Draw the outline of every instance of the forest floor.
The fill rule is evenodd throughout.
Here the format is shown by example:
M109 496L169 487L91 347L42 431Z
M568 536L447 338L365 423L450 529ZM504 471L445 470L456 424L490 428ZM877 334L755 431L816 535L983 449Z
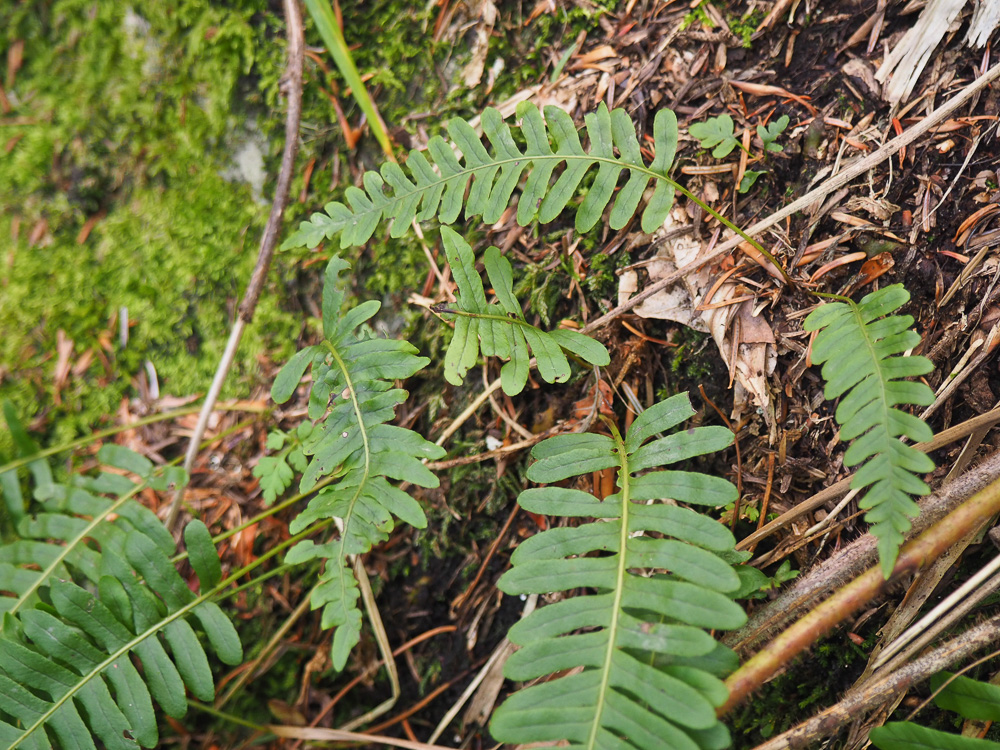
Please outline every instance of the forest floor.
M610 415L623 420L631 406L688 390L700 423L730 426L737 446L703 467L731 479L741 490L739 504L719 512L778 590L866 531L857 503L807 501L850 473L802 322L821 291L855 297L896 282L906 287L922 353L935 364L926 381L940 396L926 418L936 434L996 408L1000 394L994 350L1000 317L1000 266L992 250L1000 241L1000 153L996 148L998 89L994 86L886 161L758 237L791 278L741 250L602 328L596 335L612 353L599 384L580 376L558 390L542 384L483 405L447 442L448 457L436 464L442 488L422 495L431 522L425 531L401 527L365 560L399 666L403 694L394 708L365 731L425 739L495 652L522 607L495 587L515 545L549 522L519 509L513 500L524 484L526 452L494 450L581 421L599 392ZM21 3L7 28L7 64L0 124L8 167L0 166L1 320L4 327L0 387L43 445L185 405L206 388L253 261L280 150L282 38L280 4L263 2L242 14L212 16L200 5L135 22L109 10L79 12L78 4ZM920 14L875 0L818 3L543 0L534 3L441 0L418 10L390 1L343 9L345 35L398 150L424 147L449 116L473 117L489 104L510 117L518 101L560 105L579 123L602 102L625 109L643 136L661 107L676 111L681 133L674 177L738 226L749 227L913 126L992 65L990 54L964 44L971 10L959 14L900 107L887 102L875 72ZM216 415L185 499L214 532L235 528L265 507L254 469L271 428L290 429L305 417L304 402L274 409L267 396L270 380L297 346L314 339L321 269L333 246L279 255L256 323L224 393L235 410ZM585 324L725 237L719 223L681 198L665 230L650 236L637 225L576 235L571 216L541 227L518 227L512 209L494 226L465 233L477 246L498 245L515 264L515 287L529 317L552 327L565 318ZM331 636L309 612L300 615L226 711L335 728L388 697L373 640L367 635L341 675L324 662ZM310 29L302 144L285 233L381 161L379 149ZM735 746L749 748L833 701L860 677L900 590L853 618L730 718ZM356 299L380 298L392 321L390 334L407 336L431 360L440 360L449 334L426 308L453 290L434 273L421 241L378 239L351 260ZM412 393L399 421L435 440L499 371L492 363L461 387L449 386L433 364L405 387ZM307 584L288 573L233 600L244 644L263 644L299 606ZM104 122L81 122L107 89L115 58L80 37L102 22L132 62L157 45L159 97L128 75ZM121 432L116 440L161 462L183 452L195 415ZM224 565L240 566L287 536L288 509L239 532L224 544ZM926 478L933 489L996 447L997 435L982 429L931 454L939 468ZM461 710L441 740L456 747L492 747L483 723L502 686L498 681ZM690 125L726 114L743 146L718 159L687 133ZM171 725L180 741L238 747L223 723L192 715ZM247 143L257 143L264 180L220 177ZM41 69L62 44L91 70L74 72L60 62L63 78L43 83ZM980 564L986 545L972 544L946 575L942 587ZM766 151L756 132L787 117L776 151ZM59 114L58 86L82 114ZM437 232L427 229L427 251L437 258ZM146 332L129 348L123 327ZM44 282L59 299L35 300ZM851 747L860 724L837 741ZM47 7L41 20L28 18L33 5ZM150 496L155 511L170 498ZM770 593L747 605L765 607Z

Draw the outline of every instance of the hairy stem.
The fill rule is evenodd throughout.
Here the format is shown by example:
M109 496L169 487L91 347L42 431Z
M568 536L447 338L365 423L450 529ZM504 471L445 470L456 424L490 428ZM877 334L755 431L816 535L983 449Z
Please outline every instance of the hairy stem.
M782 633L729 677L726 683L730 693L729 700L717 710L720 716L730 711L793 659L841 622L872 600L890 583L918 571L929 562L934 560L981 523L982 519L1000 513L1000 480L995 480L901 549L890 578L886 580L877 566L870 569L839 590Z

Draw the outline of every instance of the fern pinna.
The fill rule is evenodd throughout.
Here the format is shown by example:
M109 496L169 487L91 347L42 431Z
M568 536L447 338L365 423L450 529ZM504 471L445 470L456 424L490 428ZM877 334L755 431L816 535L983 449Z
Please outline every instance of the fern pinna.
M573 748L708 750L729 746L728 730L716 719L715 709L729 696L720 676L737 667L737 657L704 630L739 628L746 616L733 598L742 592L741 577L731 563L740 559L733 536L722 524L677 503L718 506L735 501L737 488L723 479L680 470L650 470L730 446L733 434L723 427L697 427L645 442L694 415L686 394L678 394L650 408L636 419L626 437L579 433L554 437L536 445L527 477L548 484L610 468L618 468L618 492L603 500L573 487L549 487L524 490L517 502L534 513L598 519L590 523L547 530L520 544L512 559L513 567L500 580L499 587L508 594L563 592L585 587L594 593L564 599L539 609L513 627L507 636L522 647L507 660L505 676L524 681L565 673L514 693L495 713L490 730L501 743L566 742Z
M342 526L338 539L320 544L307 540L299 543L288 552L285 562L298 563L317 558L326 560L326 569L311 597L312 608L323 607L322 627L336 627L332 648L333 666L342 669L353 646L360 640L362 614L358 606L359 588L346 558L369 551L373 545L388 538L396 517L422 529L427 520L417 501L388 481L395 478L428 488L438 487L438 480L421 461L443 457L444 450L411 431L388 423L408 393L392 386L394 380L412 376L429 362L407 342L359 334L355 329L376 314L381 303L369 300L340 315L344 295L341 274L350 266L336 256L327 263L322 305L324 341L299 351L280 372L273 385L272 398L282 404L291 397L308 367L313 371L307 411L315 426L304 433L301 450L309 459L299 485L302 493L313 489L320 480L333 476L336 481L321 489L289 526L294 534L315 523L339 518Z
M347 205L334 201L305 221L282 245L282 249L316 245L339 234L341 248L366 243L384 219L392 219L391 236L402 237L412 222L438 217L442 224L455 224L465 206L465 218L480 216L489 225L500 219L524 173L528 174L518 203L517 220L523 227L536 218L544 224L557 218L576 193L587 172L596 164L599 169L576 215L576 229L587 232L596 225L614 194L619 176L626 170L630 176L615 198L608 224L614 229L622 229L635 213L650 179L656 179L656 187L641 217L642 230L650 233L662 225L673 203L675 185L666 177L676 152L678 132L675 114L666 108L656 113L653 129L655 156L647 167L631 120L623 109L609 111L605 103L585 118L590 150L585 152L572 117L557 107L545 106L545 120L536 106L524 101L517 108L520 136L526 144L523 151L499 111L487 107L481 118L483 130L494 151L488 151L471 125L460 119L452 119L446 127L454 145L434 136L427 145L431 160L421 151L411 150L405 169L391 160L363 177L364 190L351 186L346 193ZM552 186L550 180L560 164L565 167ZM471 178L473 182L466 198L466 188Z
M929 685L934 703L942 710L956 712L964 719L987 723L1000 721L1000 686L947 672L942 672L932 676ZM1000 742L946 732L908 721L888 723L871 731L870 736L871 743L880 750L920 750L926 748L937 750L1000 750Z
M35 487L41 511L24 515L18 526L19 537L0 547L0 608L5 612L0 637L0 742L4 747L47 748L53 743L68 748L111 748L153 747L159 742L153 700L170 716L181 717L187 710L187 691L204 702L214 699L214 682L206 652L188 618L192 614L219 658L229 665L242 662L242 648L235 629L221 609L207 598L218 590L222 569L208 530L199 520L189 523L184 534L190 562L200 582L201 595L193 593L170 560L176 545L157 517L131 498L148 486L166 490L185 478L176 468L157 475L148 459L115 445L104 445L97 455L100 461L140 477L138 483L119 473L103 472L93 477L75 477L71 485L48 483ZM130 655L139 659L142 669L138 670Z
M842 439L854 441L844 455L844 466L864 464L852 478L851 489L867 491L858 506L869 511L865 518L877 540L883 575L891 574L902 541L919 509L911 496L922 496L930 491L918 474L934 471L934 463L927 455L897 439L902 436L914 441L929 441L934 434L923 420L897 409L896 405L930 405L935 396L927 384L902 379L931 373L934 365L922 356L898 356L920 344L920 335L911 329L913 316L888 315L909 301L909 293L897 283L865 296L859 304L847 299L818 306L804 321L805 331L818 331L812 347L812 360L822 364L826 399L843 397L835 413Z
M454 334L446 354L444 375L451 384L460 385L466 373L476 362L480 348L484 356L496 356L509 360L501 369L501 385L507 395L519 394L526 385L530 362L529 345L535 356L539 373L546 382L563 382L570 376L570 367L563 350L573 353L592 365L603 366L609 364L610 358L606 348L594 339L574 331L563 329L545 332L526 322L520 305L514 296L511 266L496 247L487 248L483 263L499 304L488 304L482 280L475 268L473 250L459 234L444 225L441 229L443 245L458 289L457 303L453 305L438 305L432 308L435 312L455 316Z

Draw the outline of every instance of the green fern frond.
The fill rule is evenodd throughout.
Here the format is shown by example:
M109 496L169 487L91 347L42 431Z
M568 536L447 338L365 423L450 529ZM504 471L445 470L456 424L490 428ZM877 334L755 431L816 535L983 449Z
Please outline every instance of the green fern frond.
M154 485L163 489L183 479L183 471L157 477L149 460L118 446L105 445L99 453L100 460L139 475L142 482L108 471L93 477L75 477L73 485L49 484L35 489L43 511L21 519L22 538L0 547L0 589L13 595L0 598L0 609L5 610L0 636L0 741L21 747L96 748L95 739L108 748L154 747L158 741L154 699L170 716L181 717L187 709L187 691L204 701L214 699L214 682L206 653L187 617L193 615L220 659L229 665L242 662L242 649L237 633L221 609L206 596L220 584L221 568L209 531L197 520L184 529L189 558L201 585L202 596L193 593L168 558L176 549L172 538L152 512L130 499L140 489ZM141 661L141 672L134 666L130 653Z
M130 471L145 480L139 483L119 474L103 472L94 477L74 476L71 485L53 484L48 473L49 483L37 486L34 494L41 507L39 511L23 517L18 526L18 538L0 548L0 583L0 589L16 596L0 596L0 611L15 612L38 602L37 592L55 577L70 578L77 573L96 585L101 574L102 553L123 554L125 539L138 532L167 554L175 550L174 540L153 512L131 499L146 486L162 489L186 484L185 472L168 466L161 474L154 474L152 463L145 458L117 445L106 444L98 451L98 460L105 464ZM88 544L88 540L97 541L101 551Z
M656 187L642 215L642 231L652 232L662 224L673 203L675 184L666 177L676 151L678 133L675 114L666 108L656 113L653 131L655 158L648 166L644 163L632 121L623 109L609 111L603 102L597 111L585 117L590 150L585 152L573 121L567 113L555 106L545 106L545 120L535 105L525 101L517 107L520 134L526 146L523 151L499 111L488 107L482 114L482 126L493 152L486 149L470 124L456 117L446 125L452 144L437 136L429 141L427 152L411 151L405 169L392 161L382 164L380 172L368 171L363 178L364 190L354 187L347 188L347 205L334 201L305 221L281 248L312 247L339 234L342 248L366 243L383 220L392 220L391 236L402 237L414 219L422 221L437 217L443 225L456 223L464 205L466 218L480 216L487 225L499 221L523 175L528 174L518 203L517 220L523 227L536 217L544 224L557 218L574 196L586 174L595 164L599 169L576 215L576 229L587 232L596 224L613 197L619 176L626 170L630 176L614 200L609 222L612 229L622 229L635 213L650 179L656 179ZM566 167L552 185L551 178L560 164ZM472 184L466 200L466 189L471 178Z
M306 509L289 524L295 534L317 522L337 518L344 524L339 539L323 544L303 540L289 551L286 561L296 563L316 558L327 560L326 570L311 598L312 608L324 607L323 626L339 628L334 636L333 663L340 670L360 636L361 613L357 605L357 583L346 562L347 556L363 554L388 537L396 517L418 528L426 527L426 518L418 503L389 480L403 480L426 488L438 487L438 480L421 461L443 457L445 451L412 431L387 423L395 416L395 407L406 400L407 391L393 387L393 380L411 377L429 362L407 342L360 335L354 330L377 312L381 304L371 300L339 315L344 296L340 274L349 267L345 261L334 256L326 268L322 307L324 342L299 351L281 370L271 391L277 404L289 400L308 367L313 368L308 413L315 424L302 440L301 450L309 459L300 483L300 491L307 492L328 476L336 476L336 481L318 492Z
M901 379L931 373L933 365L926 357L900 355L920 344L920 335L911 329L913 316L888 315L909 301L909 293L898 283L865 296L859 304L849 300L824 304L805 318L804 329L818 332L812 347L812 360L822 364L826 399L843 397L836 411L836 420L841 426L840 438L853 441L844 457L844 466L862 465L850 483L853 490L868 489L858 506L869 511L865 518L877 538L882 572L888 577L892 570L902 541L919 509L911 497L924 495L930 490L917 474L933 471L934 463L927 455L897 439L902 436L914 441L929 441L934 434L925 422L894 407L901 405L930 405L935 397L928 385Z
M481 349L484 356L495 356L509 360L501 369L501 381L504 392L509 395L520 393L526 385L530 360L529 345L536 358L539 373L546 382L564 382L570 376L570 367L563 350L569 351L593 365L604 366L610 363L609 353L602 344L578 332L562 329L545 332L526 322L520 305L514 295L511 265L495 246L488 248L484 257L484 264L498 303L488 304L482 280L475 268L475 261L472 249L462 237L448 227L441 226L442 241L458 290L457 304L434 306L433 311L456 316L454 334L445 357L444 377L454 385L460 385L469 369L474 365Z
M580 434L558 436L542 442L531 452L536 461L527 471L529 480L550 483L610 468L618 470L618 492L603 501L581 490L564 487L528 488L517 501L530 512L597 519L583 525L549 529L520 544L512 559L513 566L497 585L507 594L551 593L585 587L595 593L561 600L533 612L509 631L509 639L522 647L509 658L504 673L511 680L534 680L568 670L569 674L527 687L511 696L495 713L490 730L498 741L512 743L568 741L570 747L693 750L728 747L728 733L714 711L729 696L720 676L736 667L736 655L715 641L705 630L737 628L746 617L734 599L744 587L732 563L740 559L732 534L718 522L674 502L718 507L736 499L736 488L723 479L687 471L667 470L637 473L724 448L732 443L732 432L722 427L698 427L645 442L694 415L686 394L679 394L646 410L636 419L626 437Z

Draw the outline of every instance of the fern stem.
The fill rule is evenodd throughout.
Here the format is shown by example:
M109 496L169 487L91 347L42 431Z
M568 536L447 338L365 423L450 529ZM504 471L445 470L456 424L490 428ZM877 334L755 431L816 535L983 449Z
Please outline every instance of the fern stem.
M267 735L274 736L269 731L266 726L257 724L253 722L223 711L210 705L206 704L190 699L187 700L188 705L203 712L228 722L242 726Z
M335 477L329 476L324 479L307 492L297 494L292 497L273 506L238 525L212 537L212 542L215 546L229 538L296 503L313 494L335 481ZM188 558L189 554L186 550L171 558L171 562L175 565Z
M371 450L368 433L365 427L362 410L358 401L356 390L347 365L337 350L326 338L323 343L334 359L344 378L353 406L363 444L364 454L364 479L357 484L348 506L347 511L341 520L340 530L341 536L341 550L343 550L347 523L353 514L355 506L361 496L371 474ZM344 586L345 576L340 576L341 601L348 601L350 597ZM394 682L394 687L398 687L398 680Z
M630 480L627 449L619 431L611 421L602 415L602 419L610 429L614 440L619 461L618 477L621 496L621 522L615 586L613 602L611 606L612 617L607 628L607 646L601 671L602 677L598 690L596 703L598 707L593 720L586 746L592 749L597 747L597 737L602 725L603 712L606 705L606 696L610 689L610 677L612 673L612 663L617 645L617 634L627 572L626 562L627 558L626 549L629 536Z

